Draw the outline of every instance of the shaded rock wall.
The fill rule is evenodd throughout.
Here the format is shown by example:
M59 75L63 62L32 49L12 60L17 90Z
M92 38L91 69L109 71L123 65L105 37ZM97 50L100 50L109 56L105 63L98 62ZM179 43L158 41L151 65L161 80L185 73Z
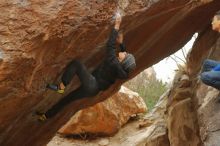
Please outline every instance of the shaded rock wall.
M208 26L213 15L220 8L220 1L216 0L205 4L198 1L185 0L177 1L169 1L165 0L151 1L140 0L130 1L120 1L117 3L114 1L82 1L76 0L72 1L68 0L64 1L36 0L27 1L9 0L2 0L0 4L1 11L0 18L0 83L0 145L45 145L61 126L65 124L73 114L80 109L104 100L118 90L123 81L119 81L107 91L102 93L95 98L85 99L70 104L54 118L44 123L38 123L32 113L37 109L46 110L61 98L59 95L45 90L45 84L48 82L58 82L64 68L69 61L76 58L80 59L92 71L103 58L104 51L103 47L111 28L110 21L118 6L124 9L125 15L122 26L126 34L125 41L128 47L128 50L136 56L138 65L136 71L130 76L135 76L136 74L182 47L191 37L194 33L202 30ZM79 86L74 79L74 85L69 86L68 92Z
M219 140L220 134L220 117L219 119L220 113L220 104L219 91L209 86L207 86L200 81L198 81L196 85L197 86L195 90L195 96L197 100L197 106L198 112L197 110L200 134L202 141L204 144L204 146L218 146L220 142L220 138ZM220 40L218 37L218 39L214 45L209 49L209 54L207 54L206 58L215 59L213 60L218 60L220 59L219 55L220 51Z
M219 137L220 137L220 122L219 115L220 117L219 98L219 91L215 89L202 84L201 84L198 89L197 92L197 96L200 100L200 105L198 111L198 117L200 129L200 132L201 138L204 144L204 146L218 146L220 141Z
M144 129L146 134L146 136L142 138L140 145L151 146L170 146L167 129L167 118L165 114L166 113L168 100L169 95L170 91L169 90L161 96L158 102L150 113L146 114L144 118L139 125L140 131Z
M194 105L192 101L193 93L191 89L191 84L189 80L184 79L178 83L171 92L169 97L170 99L170 104L167 110L168 110L167 119L168 133L170 144L172 146L186 146L184 145L193 146L201 146L200 135L199 137L198 129L198 125L196 117L196 112L194 108Z
M219 104L217 98L219 92L212 88L213 87L208 87L201 82L199 76L202 64L204 59L209 58L215 59L219 58L219 42L217 39L219 35L209 27L203 31L199 33L198 37L195 42L191 51L188 56L187 61L186 67L178 72L174 81L173 86L168 101L168 112L167 116L168 130L170 145L175 146L183 146L187 145L192 146L217 146L219 143L219 121L218 123L219 115Z
M199 76L202 64L204 59L209 58L219 60L219 55L220 49L219 45L220 39L217 38L220 36L209 27L208 27L199 33L190 53L187 58L187 62L186 66L178 70L174 79L172 86L168 95L167 94L168 101L166 105L166 109L164 113L166 126L164 129L166 129L167 139L169 141L169 145L174 146L218 146L220 141L219 140L219 91L216 90L201 83ZM147 117L142 126L153 126L154 124ZM160 141L160 137L156 137L156 140ZM148 139L146 139L147 144Z

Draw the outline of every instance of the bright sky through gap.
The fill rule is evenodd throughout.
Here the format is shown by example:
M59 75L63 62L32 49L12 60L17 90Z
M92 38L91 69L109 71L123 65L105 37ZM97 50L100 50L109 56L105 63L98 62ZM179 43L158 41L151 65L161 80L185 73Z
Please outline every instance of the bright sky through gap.
M177 65L175 61L169 57L168 57L164 59L158 63L153 66L156 73L157 78L162 80L164 82L169 82L173 80L175 74L175 70L178 69ZM194 43L197 36L198 36L197 32L188 43L183 47L184 49L185 54L187 55L189 51L192 47L193 43ZM180 48L180 50L175 53L174 52L175 56L176 56L184 60L185 60L184 56L181 50ZM178 62L182 64L182 61L180 59L176 59ZM173 56L172 54L171 56Z

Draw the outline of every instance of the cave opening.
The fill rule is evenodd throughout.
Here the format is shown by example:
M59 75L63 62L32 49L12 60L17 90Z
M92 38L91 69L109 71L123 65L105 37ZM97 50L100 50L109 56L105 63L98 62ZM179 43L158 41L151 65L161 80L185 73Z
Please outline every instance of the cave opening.
M157 103L159 99L167 90L171 88L176 73L181 71L182 72L187 72L186 70L187 56L190 51L192 48L195 41L198 36L198 33L195 33L189 41L180 49L171 55L163 59L157 63L146 69L130 80L122 85L138 93L143 99L148 108L149 111L151 111Z

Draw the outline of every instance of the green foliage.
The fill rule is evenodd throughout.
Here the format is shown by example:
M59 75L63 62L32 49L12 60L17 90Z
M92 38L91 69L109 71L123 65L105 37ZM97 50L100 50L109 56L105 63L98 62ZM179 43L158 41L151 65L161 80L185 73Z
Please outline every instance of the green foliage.
M145 76L145 77L142 75L143 76L138 79L132 80L126 83L125 86L134 91L138 93L144 100L149 110L152 110L153 108L157 102L159 98L168 88L166 83L164 83L160 80L156 79L156 77L152 77L148 78Z

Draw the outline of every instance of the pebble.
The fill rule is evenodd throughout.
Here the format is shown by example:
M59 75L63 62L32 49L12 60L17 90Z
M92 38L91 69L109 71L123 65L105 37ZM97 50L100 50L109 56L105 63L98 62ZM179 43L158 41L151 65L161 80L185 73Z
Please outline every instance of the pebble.
M98 144L101 146L107 146L109 143L109 139L103 139L101 140L100 140Z

